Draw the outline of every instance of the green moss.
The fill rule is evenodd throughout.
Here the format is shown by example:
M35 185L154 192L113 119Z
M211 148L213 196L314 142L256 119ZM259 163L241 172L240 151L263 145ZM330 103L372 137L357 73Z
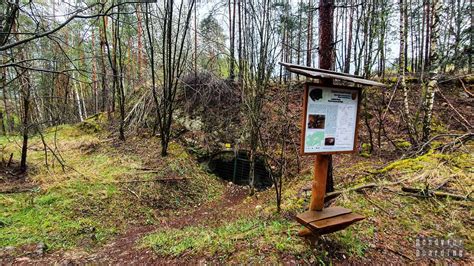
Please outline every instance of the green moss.
M448 128L446 127L446 123L443 122L439 117L435 116L434 116L432 120L431 127L431 131L432 129L433 134L443 134L448 132Z
M439 159L447 157L443 154L433 153L433 150L423 155L415 158L409 158L396 161L391 163L387 166L381 169L376 171L378 173L383 174L393 170L398 170L402 171L406 173L410 172L414 172L424 168L427 165L424 163L429 163L435 161L435 162Z
M464 81L469 84L470 84L474 83L474 75L468 75L464 77Z
M403 139L398 139L394 141L395 144L398 148L406 150L412 147L412 144L409 142Z
M97 133L101 131L101 127L96 121L92 120L84 120L84 121L78 124L78 128L82 130L84 132L90 134Z
M392 76L394 77L387 78L387 81L391 83L397 83L398 79L398 77L396 76Z
M369 143L362 143L361 147L361 151L360 156L367 158L371 156L370 152L371 150L371 144Z

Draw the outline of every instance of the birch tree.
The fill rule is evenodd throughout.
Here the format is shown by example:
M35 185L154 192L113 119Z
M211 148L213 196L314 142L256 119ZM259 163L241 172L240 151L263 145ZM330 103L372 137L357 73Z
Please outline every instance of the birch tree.
M414 144L414 140L412 127L410 119L409 101L408 90L406 83L405 73L406 69L406 49L405 51L406 43L406 30L407 32L406 23L406 0L400 0L399 3L400 16L399 19L400 22L399 27L400 28L399 33L400 42L399 43L399 53L398 76L399 82L403 95L403 114L411 143Z
M438 76L440 67L439 62L439 53L437 44L439 36L439 13L441 9L441 0L432 0L431 3L432 21L430 29L430 36L429 65L429 77L427 83L424 83L425 96L424 105L423 103L424 113L423 124L422 141L426 142L430 139L431 133L431 125L433 114L433 107L435 94L437 87Z

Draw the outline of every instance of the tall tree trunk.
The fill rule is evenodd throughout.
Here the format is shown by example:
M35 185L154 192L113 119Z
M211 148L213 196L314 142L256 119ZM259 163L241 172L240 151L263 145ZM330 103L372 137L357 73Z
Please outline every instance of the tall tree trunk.
M406 17L405 15L406 9L406 0L399 0L400 16L400 28L399 35L400 39L399 54L399 67L398 65L400 87L401 87L403 94L403 112L404 118L406 122L406 126L408 131L408 135L411 143L414 144L415 140L414 139L410 116L409 104L408 89L406 85L405 74L405 68L406 56L405 51L406 35L406 25L405 21Z
M380 34L379 47L380 51L379 64L379 78L380 76L382 80L385 78L385 39L387 28L387 13L385 5L381 5L381 19Z
M81 122L84 120L82 109L80 96L79 93L78 85L79 81L77 81L77 75L73 74L73 76L76 76L75 79L73 87L76 100L76 102L78 110L78 115Z
M328 70L332 69L334 64L333 59L335 58L333 55L334 50L333 47L333 25L334 19L333 15L334 9L334 0L320 0L319 5L319 68ZM333 172L332 155L329 155L329 159L327 175L326 190L328 193L334 190ZM332 80L323 80L323 83L331 86Z
M117 17L115 25L115 32L114 45L115 43L114 52L114 63L116 70L115 72L118 73L116 80L116 85L119 103L120 120L119 129L119 139L125 142L125 135L124 131L125 123L125 102L124 79L123 57L122 48L121 34L120 30L122 27L120 21L121 5L117 5Z
M92 64L92 83L94 111L94 113L98 113L99 109L98 89L97 72L97 60L96 53L95 48L96 50L95 40L95 36L94 32L95 32L94 28L92 28L92 37L91 35L92 43L92 57L93 55Z
M430 40L429 63L430 61L429 70L429 79L428 83L426 87L426 95L424 107L423 130L423 136L422 138L423 142L427 142L430 138L431 134L431 126L433 106L436 88L437 88L437 83L439 68L439 51L437 43L439 36L439 13L441 9L441 0L432 0L431 7L432 16L432 20L430 32Z
M234 71L235 69L235 8L236 10L235 2L238 0L234 0L232 5L231 0L228 0L229 10L229 25L230 45L230 52L229 73L229 78L234 81L235 75Z
M5 136L8 132L7 128L10 128L8 127L9 115L9 110L7 97L6 78L6 68L1 68L0 71L0 87L2 91L3 97L4 109L2 113L2 119L1 121L2 125L1 125L3 130L2 131ZM5 63L5 58L3 58L3 54L0 54L0 62ZM7 125L4 124L7 123Z
M300 65L301 63L301 53L302 35L302 0L299 1L298 16L298 35L297 54L297 64ZM299 75L297 75L298 80L299 79Z
M418 64L419 66L418 70L420 73L420 78L424 69L424 46L425 38L424 36L425 32L425 28L426 22L425 24L426 19L426 15L425 2L427 0L423 0L422 11L422 19L420 37L419 57L419 60Z
M471 74L472 72L472 68L473 62L472 57L474 53L474 32L473 34L474 28L474 11L473 9L474 5L472 4L472 0L470 0L469 12L470 14L470 27L471 31L470 36L470 40L469 42L470 44L468 60L468 73Z
M425 49L425 54L424 58L425 58L423 65L422 73L421 78L423 80L424 73L427 69L429 65L430 55L430 51L429 47L430 43L430 39L431 19L431 14L430 16L431 11L430 4L430 0L426 0L425 3L426 14L425 27L426 32L425 33L425 46L424 51Z
M102 88L101 111L104 112L108 110L108 85L107 72L105 60L106 46L106 37L107 31L106 33L107 25L107 17L104 16L102 19L101 27L99 27L100 37L100 51L101 75L101 84Z
M372 24L376 23L374 21L374 15L373 15L375 8L375 3L373 2L369 2L368 16L367 21L367 41L365 57L364 68L364 76L365 78L369 78L371 74L372 60L372 52L374 36L374 29L375 25Z
M28 71L22 74L21 96L23 104L22 125L22 133L23 137L21 155L20 168L24 173L27 169L27 153L28 149L29 129L30 125L29 120L30 112L29 114L30 104L30 81Z
M306 61L306 65L311 68L312 60L312 49L313 45L312 41L313 31L313 1L309 0L308 8L309 8L308 14L307 31L307 44Z
M409 29L408 20L408 0L404 0L404 13L403 11L404 17L403 21L404 23L404 37L405 41L404 52L405 57L404 66L406 72L408 68L408 33Z
M238 0L238 78L239 82L242 82L242 72L241 74L242 68L243 67L242 64L243 64L242 57L242 45L243 41L242 36L242 0Z
M353 53L355 69L354 74L357 75L358 75L359 71L358 66L358 62L360 62L360 60L358 50L362 50L360 47L360 40L359 35L361 23L356 23L354 46L354 50ZM356 21L360 21L361 17L362 19L363 11L360 11L359 13L359 8L357 5L356 10ZM362 4L362 9L364 8L364 4Z
M194 75L196 82L197 80L197 56L198 56L197 52L198 40L198 36L197 31L198 33L197 16L197 5L194 9L194 57L193 55L194 63ZM234 0L234 13L235 11L235 1L237 0ZM235 25L235 14L234 16L234 27ZM234 35L235 37L235 32Z
M454 68L453 72L455 72L460 68L462 67L461 60L462 56L459 55L460 46L462 42L461 38L462 24L463 20L462 15L462 11L461 0L457 0L455 6L456 10L455 15L455 32L454 53ZM472 27L470 36L474 35L473 30L474 30ZM472 53L473 52L469 53L469 57L472 57ZM471 5L472 7L472 3L471 1Z
M345 73L349 73L350 72L351 50L352 52L352 39L353 23L353 19L354 7L352 7L352 5L353 1L351 0L349 4L351 5L350 9L348 27L348 34L347 41L346 56L345 60L344 71Z
M137 26L137 50L138 48L137 55L137 70L135 74L135 76L138 80L138 84L141 84L142 78L142 74L143 54L142 56L143 50L143 46L142 39L143 34L142 17L141 4L137 4L136 11L138 25Z
M410 8L410 17L411 19L409 24L410 32L410 47L411 55L410 66L411 70L410 70L413 74L415 71L415 61L416 63L415 54L415 47L416 43L414 23L414 14L415 14L412 7L413 3L412 0L410 0L409 4ZM406 24L408 24L408 15L406 15L406 20L407 20ZM408 9L407 12L408 14Z

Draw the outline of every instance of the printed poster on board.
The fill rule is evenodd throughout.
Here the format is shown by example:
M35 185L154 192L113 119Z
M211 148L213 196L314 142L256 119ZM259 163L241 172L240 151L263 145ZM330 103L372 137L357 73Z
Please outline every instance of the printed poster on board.
M309 85L307 99L304 139L304 153L320 153L343 152L349 152L354 150L357 117L358 101L359 93L357 89L337 88L328 88Z

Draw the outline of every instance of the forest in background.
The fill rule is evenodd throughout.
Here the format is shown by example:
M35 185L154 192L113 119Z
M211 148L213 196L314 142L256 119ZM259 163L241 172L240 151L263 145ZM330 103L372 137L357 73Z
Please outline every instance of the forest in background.
M19 133L23 136L22 169L26 169L28 135L39 133L45 127L82 121L87 117L104 112L116 123L119 139L124 140L126 131L147 128L160 133L163 156L167 153L174 111L184 105L176 101L183 96L189 101L189 95L198 95L204 105L228 93L240 98L238 107L247 117L246 126L241 135L249 135L244 144L255 152L262 142L258 136L262 123L261 110L266 100L264 96L272 86L283 87L301 78L287 74L277 61L314 66L322 51L317 43L320 26L332 28L329 52L332 59L325 68L383 81L392 78L397 78L396 91L403 93L403 106L398 108L409 140L413 145L429 141L434 96L437 89L436 82L464 79L472 72L472 6L466 0L426 1L319 1L156 1L135 2L119 1L76 1L64 3L55 1L16 1L2 2L0 46L1 58L2 116L1 129L4 134ZM407 79L423 86L423 91L415 110L409 105ZM323 7L330 17L330 24L321 26L316 12ZM469 121L460 121L470 129ZM211 84L216 80L226 86ZM370 96L365 96L364 100L371 101Z
M324 263L332 261L365 263L393 258L395 262L412 262L414 258L414 236L460 237L466 240L466 250L473 251L469 217L472 200L473 77L472 72L473 9L469 0L334 1L330 0L208 0L114 0L34 1L12 0L0 2L0 143L2 158L0 169L0 262L13 262L18 254L40 253L38 263L59 262L56 251L83 248L92 253L67 259L78 262L122 262L178 263L183 261L252 262ZM302 99L302 88L308 78L287 72L279 62L322 68L382 82L386 87L363 88L361 104L357 153L353 155L335 155L329 176L327 204L336 204L362 213L367 219L345 230L324 238L313 251L297 235L299 228L292 220L295 215L307 209L310 173L313 158L300 155ZM249 162L249 188L219 181L199 163L225 151L244 152ZM271 189L260 191L257 182L262 161L272 181ZM140 250L152 247L158 258ZM114 248L98 248L118 235L111 243ZM354 85L335 80L334 85Z

